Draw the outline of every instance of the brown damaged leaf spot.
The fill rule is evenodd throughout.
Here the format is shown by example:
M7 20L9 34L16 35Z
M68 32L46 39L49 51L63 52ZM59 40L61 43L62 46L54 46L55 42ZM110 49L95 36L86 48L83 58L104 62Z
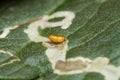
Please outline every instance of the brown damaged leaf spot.
M60 60L56 63L55 68L56 69L57 69L61 71L62 72L66 72L75 70L79 70L83 69L87 67L87 64L86 64L80 60L74 61L62 61Z

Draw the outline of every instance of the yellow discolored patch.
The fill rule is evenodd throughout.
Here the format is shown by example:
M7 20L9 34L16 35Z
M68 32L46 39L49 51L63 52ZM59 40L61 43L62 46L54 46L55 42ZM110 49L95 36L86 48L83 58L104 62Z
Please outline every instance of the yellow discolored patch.
M52 34L47 37L52 41L50 42L57 43L61 43L65 41L65 37L63 36L61 36Z

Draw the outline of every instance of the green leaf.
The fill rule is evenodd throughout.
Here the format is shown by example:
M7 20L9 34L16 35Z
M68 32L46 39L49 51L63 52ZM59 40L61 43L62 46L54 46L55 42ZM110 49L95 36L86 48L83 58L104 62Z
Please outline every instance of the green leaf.
M83 73L81 74L77 74L69 75L65 75L59 76L54 74L50 74L50 76L45 78L45 79L42 80L104 80L104 78L101 74L97 73Z
M103 56L108 57L111 61L112 64L116 65L120 65L119 59L120 59L119 49L120 47L119 43L120 43L119 39L120 19L120 10L119 8L120 6L116 0L111 0L100 3L102 2L99 0L92 0L94 1L86 0L75 0L77 1L70 0L72 1L67 1L57 9L57 11L64 10L68 10L73 11L76 13L76 17L73 22L71 26L71 27L66 30L63 30L59 28L48 28L43 31L42 32L44 36L47 36L52 33L53 34L58 34L66 36L69 40L69 50L67 53L67 58L69 58L79 56L89 57L89 58L93 59L99 56Z
M74 12L76 16L73 21L71 25L68 29L54 28L46 28L43 30L38 30L41 35L46 37L51 34L56 34L65 36L69 41L68 46L69 44L69 49L66 56L67 59L81 56L87 58L89 58L93 60L97 58L98 57L106 57L110 60L110 64L116 66L116 67L120 66L120 12L120 4L119 6L120 1L118 0L36 0L32 1L28 0L22 0L18 1L9 1L4 3L0 7L0 33L2 33L4 28L8 27L13 26L22 22L43 16L44 15L49 15L57 11L72 11ZM37 43L33 42L31 42L27 35L23 32L28 26L30 24L22 24L24 25L20 25L20 27L13 30L6 37L2 39L0 37L0 50L8 51L15 55L15 56L10 56L10 55L0 52L0 65L1 65L10 61L17 58L15 57L16 55L20 60L13 63L2 66L0 66L0 79L7 79L5 80L13 79L17 79L22 80L20 79L28 80L26 79L43 80L105 80L105 76L102 74L94 72L86 72L77 74L65 75L60 75L53 73L53 72L50 61L49 60L45 53L46 48L43 46L41 42ZM53 19L55 20L51 20L51 22L57 21L61 19Z
M37 43L37 44L30 41L27 36L24 32L24 28L25 30L27 25L25 25L21 26L21 27L11 31L11 33L6 37L2 39L0 39L0 50L3 50L8 51L12 53L21 59L21 61L19 62L15 62L11 64L10 64L0 67L0 79L20 79L33 79L39 76L39 75L44 76L46 72L47 73L52 72L51 65L46 56L44 53L45 49L41 44L42 43ZM8 1L8 3L4 3L5 5L6 6L1 6L0 11L1 11L0 16L0 25L1 23L0 30L1 34L3 30L6 27L14 26L14 25L18 24L27 20L34 19L32 18L38 17L42 15L50 13L60 5L61 5L62 2L63 4L63 0L59 1L60 0L51 0L53 1L45 0L38 0L32 1L26 0L22 0L18 2L16 1ZM0 53L0 64L5 64L3 63L8 62L13 59L15 58L10 56L11 55L3 54L1 51Z

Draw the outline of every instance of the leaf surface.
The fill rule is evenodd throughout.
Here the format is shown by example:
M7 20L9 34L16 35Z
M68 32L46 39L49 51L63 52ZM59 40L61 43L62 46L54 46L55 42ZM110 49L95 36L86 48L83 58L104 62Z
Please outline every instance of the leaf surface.
M86 58L95 59L98 57L106 57L110 59L110 64L116 66L120 66L120 12L120 4L119 6L120 1L118 0L64 0L38 0L32 1L26 0L22 0L17 2L13 1L7 1L10 3L4 3L3 2L4 6L0 5L0 32L1 34L3 30L6 26L7 27L13 26L22 22L45 15L51 14L57 11L72 11L74 12L76 16L73 21L71 26L67 29L64 30L60 28L47 28L43 30L38 30L41 35L46 37L51 34L57 34L65 36L69 41L68 46L69 44L69 49L67 53L67 59L76 57L81 56ZM6 65L2 67L0 67L0 79L8 79L6 80L13 79L22 79L49 80L105 80L104 75L103 75L99 73L91 72L87 72L78 74L66 75L62 75L54 74L50 63L47 56L46 57L45 52L46 48L42 45L41 41L40 43L31 42L28 37L23 31L27 28L28 24L24 24L26 25L21 25L19 28L12 30L8 36L2 39L0 39L0 50L3 50L8 51L19 57L22 61L17 61L11 64ZM13 59L14 58L9 55L4 54L0 52L0 65ZM56 19L54 20L50 20L53 21L57 21Z

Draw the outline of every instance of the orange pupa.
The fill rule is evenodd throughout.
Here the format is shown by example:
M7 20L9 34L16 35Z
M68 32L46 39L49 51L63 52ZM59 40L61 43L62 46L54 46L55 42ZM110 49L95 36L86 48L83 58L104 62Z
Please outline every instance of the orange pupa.
M65 37L63 36L51 34L51 35L48 36L48 38L52 41L50 42L57 43L61 43L65 41Z

